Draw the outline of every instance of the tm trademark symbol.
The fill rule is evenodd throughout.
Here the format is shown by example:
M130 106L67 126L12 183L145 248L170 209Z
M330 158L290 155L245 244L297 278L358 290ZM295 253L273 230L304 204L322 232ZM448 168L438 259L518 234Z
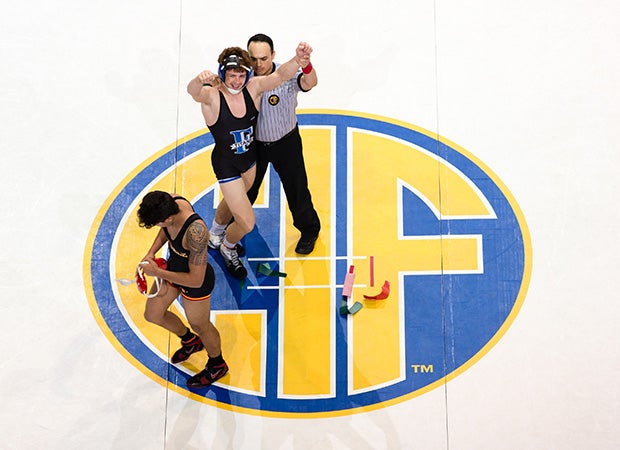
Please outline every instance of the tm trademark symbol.
M432 364L428 365L416 364L411 366L413 369L414 373L433 373L434 369Z

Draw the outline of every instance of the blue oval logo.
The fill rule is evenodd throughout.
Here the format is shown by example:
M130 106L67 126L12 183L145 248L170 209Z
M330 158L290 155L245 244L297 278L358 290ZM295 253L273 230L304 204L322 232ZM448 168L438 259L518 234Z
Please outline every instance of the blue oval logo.
M494 346L514 320L524 300L530 276L532 252L526 221L511 193L491 171L466 150L419 127L382 117L337 111L300 111L299 120L313 201L322 221L321 235L312 254L304 258L293 253L298 233L293 227L276 172L271 169L255 206L256 228L244 238L248 278L242 283L229 277L217 252L209 255L216 272L216 287L212 295L212 320L221 333L223 353L231 372L208 389L192 391L185 386L187 378L203 368L207 355L196 354L181 365L170 365L169 358L179 345L178 338L143 320L144 298L134 287L117 281L132 278L136 265L146 252L157 230L142 230L137 225L136 210L142 196L154 188L179 193L189 199L209 225L221 195L209 161L214 139L205 128L158 152L129 175L108 198L94 221L85 251L84 278L91 309L105 335L125 358L153 380L193 399L230 410L277 417L342 415L375 409L416 397L441 385L469 368ZM351 295L342 298L346 274L352 272ZM183 305L178 301L171 306L183 318Z

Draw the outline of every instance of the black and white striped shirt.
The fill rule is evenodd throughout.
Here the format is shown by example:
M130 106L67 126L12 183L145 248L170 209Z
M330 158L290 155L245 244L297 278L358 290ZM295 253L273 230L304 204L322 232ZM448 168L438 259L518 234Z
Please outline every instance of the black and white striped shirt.
M256 137L258 141L265 142L273 142L277 141L292 131L297 124L296 108L297 106L297 94L303 90L300 85L300 79L303 73L299 70L296 75L273 90L264 92L262 96L258 118ZM281 64L276 64L276 68Z

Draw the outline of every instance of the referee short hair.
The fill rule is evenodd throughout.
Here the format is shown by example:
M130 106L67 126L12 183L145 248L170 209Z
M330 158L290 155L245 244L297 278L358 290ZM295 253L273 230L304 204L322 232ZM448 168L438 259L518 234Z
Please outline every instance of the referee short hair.
M247 48L251 42L264 42L268 44L270 48L271 52L275 51L274 50L274 47L273 40L268 36L264 34L260 33L256 34L250 38L249 39L246 46Z

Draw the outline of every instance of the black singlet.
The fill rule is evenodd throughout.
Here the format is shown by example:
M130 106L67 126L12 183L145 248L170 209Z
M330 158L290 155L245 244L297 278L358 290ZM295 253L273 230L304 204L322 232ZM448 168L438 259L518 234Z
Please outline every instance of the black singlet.
M167 229L164 226L163 230L169 243L168 270L175 272L181 272L185 273L189 272L189 255L190 251L184 248L182 244L185 234L189 226L195 221L202 219L197 213L193 213L185 222L174 240L171 237ZM215 278L213 269L211 265L207 263L206 271L202 286L198 288L193 288L184 286L176 285L181 291L183 297L189 300L200 300L208 298L213 290ZM180 199L188 201L181 197L175 197L175 201Z
M208 127L215 141L215 145L211 158L214 171L217 179L221 183L237 179L256 163L256 148L255 135L258 112L250 95L245 86L242 90L246 108L246 114L240 118L233 115L222 92L219 92L220 100L220 110L217 121Z

